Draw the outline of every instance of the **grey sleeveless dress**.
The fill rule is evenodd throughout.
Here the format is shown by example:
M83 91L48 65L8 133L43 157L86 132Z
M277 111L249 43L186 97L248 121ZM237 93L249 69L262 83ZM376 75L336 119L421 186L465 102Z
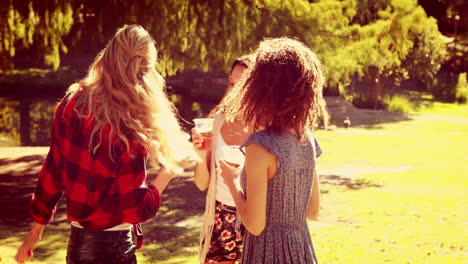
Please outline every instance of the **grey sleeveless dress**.
M315 160L322 152L314 138L308 137L305 143L301 143L295 134L288 132L279 135L265 131L260 131L251 135L244 143L241 148L253 143L260 145L268 151L278 157L278 165L277 174L268 181L266 213L266 227L258 237L246 231L241 264L315 264L317 261L307 224L306 218L315 165ZM241 175L241 182L245 193L246 185L246 175L244 170Z

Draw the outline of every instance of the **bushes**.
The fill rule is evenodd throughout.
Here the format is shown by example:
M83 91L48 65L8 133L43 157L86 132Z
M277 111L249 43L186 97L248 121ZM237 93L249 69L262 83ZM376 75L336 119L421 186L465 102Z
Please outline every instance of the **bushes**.
M38 146L48 146L50 143L50 139L54 116L55 108L57 103L56 100L39 100L33 103L30 108L30 119L31 117L30 133L31 145Z
M428 91L437 99L449 102L468 103L468 93L467 72L458 73L453 71L450 71L447 69L439 71L439 72L428 87Z
M0 145L18 145L20 140L19 127L19 114L17 110L19 102L15 101L8 101L2 98L0 100Z
M389 96L385 97L384 102L388 111L404 113L410 113L413 109L413 105L405 96L399 95L395 95L397 96Z
M458 75L453 72L441 70L439 72L428 86L428 91L437 99L446 101L451 102L455 102L455 88L457 80Z
M352 93L354 94L347 95L346 98L349 101L357 108L366 109L386 109L386 107L385 103L381 100L365 95L364 95L357 93Z
M25 103L23 100L2 98L0 101L0 141L0 145L19 145L22 140L27 139L30 145L37 146L48 146L50 143L50 135L53 122L55 106L56 106L57 100L53 99L37 99L26 103L26 118L22 120L21 110ZM26 122L28 125L28 131L21 131L21 122Z
M393 112L408 113L412 112L414 108L413 104L406 96L402 95L387 95L383 100L375 98L368 96L355 93L351 95L348 95L346 99L352 103L356 108L366 109L376 109L392 111Z

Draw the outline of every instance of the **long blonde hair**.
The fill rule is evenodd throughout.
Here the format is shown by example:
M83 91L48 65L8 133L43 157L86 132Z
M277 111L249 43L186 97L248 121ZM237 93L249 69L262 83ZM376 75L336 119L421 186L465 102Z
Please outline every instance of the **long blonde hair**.
M90 67L87 75L84 79L70 87L68 91L70 99L79 93L74 110L81 117L85 118L94 117L94 124L89 143L89 151L95 153L102 143L102 133L105 126L110 125L110 139L115 137L124 143L128 151L130 151L129 135L138 143L149 149L149 160L154 167L160 164L172 171L180 171L176 150L180 149L181 139L181 129L175 115L175 108L168 98L164 91L165 81L156 69L157 52L154 45L154 41L145 29L137 25L127 25L120 28L104 49L99 53ZM109 144L109 154L112 158L112 144ZM124 130L131 133L123 133Z

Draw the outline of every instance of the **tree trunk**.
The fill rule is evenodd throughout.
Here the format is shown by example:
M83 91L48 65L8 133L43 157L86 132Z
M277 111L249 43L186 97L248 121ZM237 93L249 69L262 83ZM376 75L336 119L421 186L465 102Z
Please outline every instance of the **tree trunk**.
M378 105L378 103L382 98L382 93L385 80L384 78L379 77L375 79L374 84L373 91L374 105L374 109L377 109Z

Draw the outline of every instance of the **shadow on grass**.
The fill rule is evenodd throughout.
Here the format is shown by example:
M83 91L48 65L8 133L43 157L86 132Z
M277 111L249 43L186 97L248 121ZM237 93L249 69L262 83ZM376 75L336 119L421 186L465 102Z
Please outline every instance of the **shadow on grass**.
M166 262L176 263L179 259L194 258L197 253L198 240L206 193L200 192L193 182L190 171L183 177L178 177L172 180L162 195L162 205L156 217L143 224L145 235L145 246L137 252L144 259L143 263ZM1 216L0 241L5 242L17 242L22 240L31 222L31 218L28 214L28 204L37 180L37 176L44 158L41 154L13 159L0 159L0 212ZM41 243L35 254L36 260L47 261L57 258L57 251L65 253L68 241L69 225L66 220L65 198L62 198L59 203L55 219L46 229ZM366 179L355 179L341 175L332 175L321 175L321 184L325 186L342 186L352 190L375 187L382 187L382 185Z
M6 158L0 159L0 239L2 246L8 246L8 244L19 243L23 240L32 222L32 219L29 214L29 202L34 191L37 181L39 172L46 155L30 155L16 158ZM34 258L38 260L50 260L58 251L65 250L68 240L68 236L69 226L66 222L66 203L63 197L57 205L57 212L54 219L44 232L42 241L34 254ZM16 253L16 245L11 251ZM52 263L64 263L62 261Z
M29 225L31 221L28 211L31 196L34 191L37 180L37 175L45 158L43 155L31 155L18 158L12 158L0 159L0 223L12 226L22 226Z
M200 191L194 183L192 177L178 177L173 179L164 191L162 195L162 207L154 220L167 224L174 224L181 221L186 220L192 216L202 214L204 210L206 193Z
M162 205L155 218L143 224L145 236L145 245L154 244L158 247L156 251L150 247L143 247L139 252L146 257L148 262L151 263L160 261L171 260L182 257L193 257L198 253L194 251L198 246L198 241L201 224L201 217L204 211L206 193L199 190L195 185L192 177L177 177L171 181L162 196Z
M364 188L375 187L383 187L383 185L378 183L375 183L368 179L353 179L351 178L338 175L320 175L320 183L324 185L345 186L350 189L355 190L359 190Z

